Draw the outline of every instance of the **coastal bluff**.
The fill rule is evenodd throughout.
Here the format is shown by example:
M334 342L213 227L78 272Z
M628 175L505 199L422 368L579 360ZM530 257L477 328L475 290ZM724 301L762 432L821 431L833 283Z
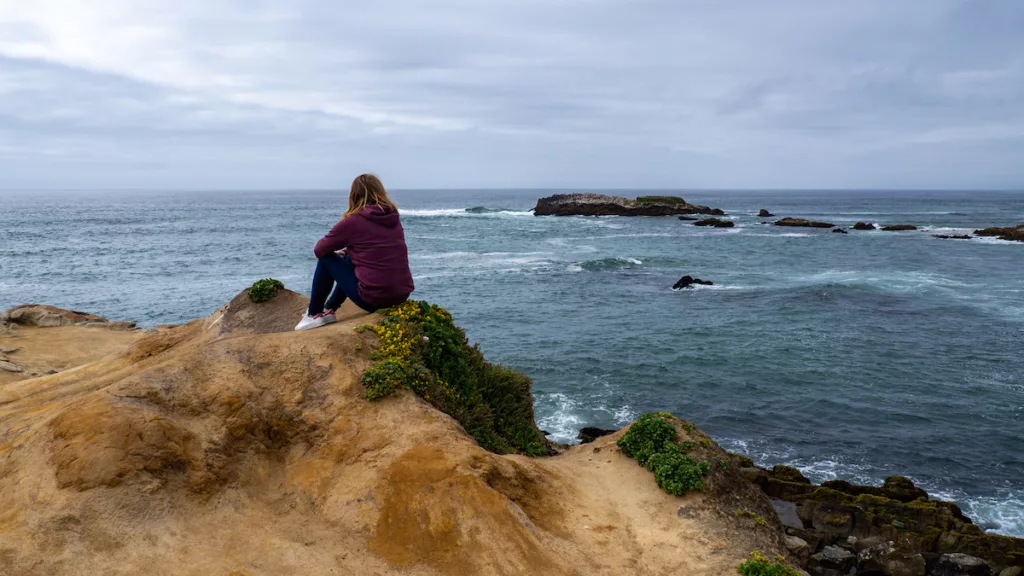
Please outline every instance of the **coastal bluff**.
M83 363L62 372L0 384L0 575L9 576L100 574L208 575L363 574L390 575L648 574L729 575L756 550L770 559L787 555L783 532L766 495L741 472L740 457L728 454L690 423L667 417L697 458L713 463L700 490L676 497L660 489L654 475L617 447L626 429L580 446L550 445L544 457L486 451L458 422L407 387L379 400L370 400L363 379L388 333L371 329L386 317L343 308L337 324L306 332L291 331L307 300L284 289L264 303L253 303L244 292L208 317L179 326L111 334L132 334L118 348L110 341ZM86 348L98 329L55 323L46 337L29 337L23 325L0 336L0 345L21 348L13 355L37 353L61 333ZM494 429L505 426L508 405L536 431L529 387L503 389L505 395L486 398L495 411Z
M572 194L560 194L538 199L533 215L540 216L665 216L688 214L726 215L721 209L689 204L683 198L676 196L639 196L633 199L622 197L588 193L576 193Z

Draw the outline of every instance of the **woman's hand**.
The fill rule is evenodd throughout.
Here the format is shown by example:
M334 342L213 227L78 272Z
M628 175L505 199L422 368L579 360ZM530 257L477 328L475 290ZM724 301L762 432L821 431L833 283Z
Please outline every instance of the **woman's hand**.
M345 257L347 254L347 250L348 249L344 248L343 249L335 251L335 255L336 254L341 257Z

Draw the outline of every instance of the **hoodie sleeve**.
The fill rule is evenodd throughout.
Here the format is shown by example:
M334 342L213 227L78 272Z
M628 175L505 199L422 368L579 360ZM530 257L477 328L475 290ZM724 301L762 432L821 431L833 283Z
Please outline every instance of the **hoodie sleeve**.
M349 245L351 241L352 229L352 218L342 218L326 235L317 242L314 248L315 255L318 259L326 256Z

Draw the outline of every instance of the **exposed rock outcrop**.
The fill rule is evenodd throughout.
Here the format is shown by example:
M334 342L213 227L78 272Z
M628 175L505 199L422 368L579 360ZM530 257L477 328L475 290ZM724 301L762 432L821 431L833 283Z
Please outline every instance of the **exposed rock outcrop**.
M916 225L902 224L896 225L888 225L881 228L882 231L913 231L918 229Z
M986 570L1024 566L1024 539L986 533L970 521L954 503L929 499L927 493L905 477L894 476L886 479L882 486L862 486L839 480L813 485L796 469L784 465L767 470L751 466L746 468L746 475L773 499L776 509L787 509L779 503L794 505L799 522L788 522L786 532L807 542L812 553L809 572L815 573L815 557L821 554L817 566L832 569L838 562L828 547L849 548L858 552L855 573L880 574L891 576L910 574L920 575L947 574L936 568L935 561L925 570L925 560L931 558L937 561L940 555L950 555L945 563L961 565L964 555L980 558Z
M706 218L694 223L694 226L699 226L703 227L708 226L718 228L730 228L735 226L734 222L730 220L726 220L715 218Z
M105 318L93 314L58 308L53 306L36 304L26 304L13 307L3 312L0 320L21 326L52 327L78 325L127 330L136 328L135 322L111 322Z
M832 230L833 233L848 234L848 231L843 228L839 228L837 227Z
M685 574L699 576L732 575L753 549L771 556L787 552L766 495L746 480L736 461L689 423L674 421L694 444L693 454L714 464L703 491L676 498L659 489L652 474L616 448L624 430L548 458L498 455L481 449L456 422L407 389L378 402L367 401L361 379L377 340L373 332L355 329L380 317L342 315L338 324L306 332L292 332L301 297L285 292L260 305L240 296L208 318L143 335L115 353L58 375L0 385L0 573L22 576L89 574L247 574L509 575L518 574ZM88 337L83 326L44 329ZM764 526L735 514L739 508L763 518Z
M577 438L581 444L587 444L592 442L599 438L616 433L619 430L611 429L603 429L595 427L583 427L578 433Z
M1008 227L1002 228L996 227L992 227L974 231L974 235L986 237L996 237L1002 240L1024 242L1024 223L1015 227Z
M875 230L876 228L873 223L857 222L851 227L855 230L862 231Z
M762 218L773 217L776 215L771 213L768 210L761 208L758 213L758 217Z
M674 196L641 196L633 199L599 194L578 193L576 194L560 194L539 199L534 210L536 216L552 215L557 216L583 215L588 216L662 216L686 214L726 215L722 210L688 203L682 198Z
M694 285L713 285L713 281L706 281L698 278L694 278L690 275L686 275L681 278L673 285L672 289L675 290L690 288Z
M786 217L779 220L774 223L776 226L799 227L822 228L831 228L835 227L835 224L817 221L811 221L806 219Z

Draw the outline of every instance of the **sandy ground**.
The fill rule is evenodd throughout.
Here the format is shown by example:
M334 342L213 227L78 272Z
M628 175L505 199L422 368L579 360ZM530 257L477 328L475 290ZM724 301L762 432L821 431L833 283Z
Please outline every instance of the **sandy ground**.
M98 574L209 575L425 574L727 575L755 549L772 555L782 552L781 531L765 497L733 467L714 467L704 492L681 498L662 493L649 473L616 449L618 434L542 459L496 455L480 449L455 422L409 392L374 403L364 400L360 376L370 360L373 336L353 329L374 319L356 311L334 326L301 333L290 332L303 304L301 297L286 294L259 309L239 298L209 318L134 340L124 333L104 333L103 349L94 333L64 328L43 329L47 345L68 349L80 360L120 346L120 351L63 373L0 385L0 574L13 576ZM765 528L735 514L737 510L753 511L770 520ZM700 455L716 462L729 456L709 442ZM700 431L681 432L692 439L706 438ZM69 361L59 355L45 361Z

